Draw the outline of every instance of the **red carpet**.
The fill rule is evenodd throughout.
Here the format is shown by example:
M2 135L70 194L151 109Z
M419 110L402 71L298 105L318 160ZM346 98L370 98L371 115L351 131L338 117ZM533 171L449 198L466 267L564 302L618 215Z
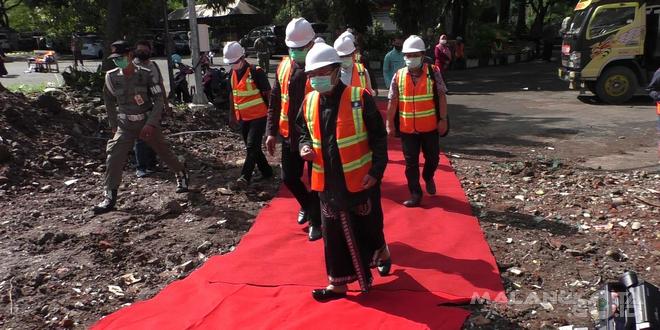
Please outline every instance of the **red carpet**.
M347 299L323 303L314 302L310 289L325 286L327 281L323 259L322 241L307 243L306 232L294 222L299 206L285 189L258 216L253 227L232 253L214 257L184 280L174 282L152 299L132 305L108 316L97 323L93 329L392 329L460 329L469 313L460 308L439 306L444 303L466 303L475 295L495 297L503 291L498 269L476 218L472 214L464 193L446 158L442 158L436 177L438 197L425 197L422 208L408 209L400 205L408 196L401 150L397 141L390 140L390 160L382 186L386 237L389 244L393 262L392 275L383 279L375 272L374 288L367 294L351 293Z

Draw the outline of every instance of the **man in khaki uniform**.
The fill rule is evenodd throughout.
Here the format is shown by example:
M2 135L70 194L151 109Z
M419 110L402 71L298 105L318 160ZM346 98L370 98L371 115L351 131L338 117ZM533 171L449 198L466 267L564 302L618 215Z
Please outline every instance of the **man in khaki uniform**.
M126 42L120 41L113 43L113 52L109 57L118 67L106 73L104 92L104 98L110 127L114 133L114 137L108 141L105 180L105 199L93 208L94 214L101 214L114 210L117 198L117 190L121 182L123 169L127 160L128 154L138 137L145 141L176 174L177 184L176 193L188 192L188 177L184 165L175 157L163 136L159 126L161 115L164 107L161 87L152 80L150 69L133 64L133 53Z

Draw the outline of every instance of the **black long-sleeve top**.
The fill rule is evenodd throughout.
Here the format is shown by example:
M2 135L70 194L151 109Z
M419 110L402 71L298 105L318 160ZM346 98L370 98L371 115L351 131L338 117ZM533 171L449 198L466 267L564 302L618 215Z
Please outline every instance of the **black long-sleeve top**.
M660 69L658 69L654 74L652 80L647 88L649 92L650 97L656 102L660 102Z
M298 143L300 135L296 128L295 121L304 98L307 79L307 76L304 70L304 66L292 61L291 76L289 82L289 109L288 113L289 125L289 137L283 140L289 144L292 152L297 152L298 148ZM268 112L267 130L267 134L271 136L279 136L279 121L281 110L281 87L279 81L276 76L275 85L271 93Z
M372 191L364 191L356 193L348 192L346 185L336 137L336 125L341 96L346 87L343 83L339 82L332 94L320 97L321 145L323 154L325 181L325 189L320 195L321 200L339 208L348 208L365 203ZM363 101L363 119L367 130L369 146L372 152L372 165L369 174L380 182L382 178L388 161L387 148L387 134L383 120L371 95L366 91L362 93ZM312 140L301 108L295 124L300 133L300 150L304 146L312 147Z

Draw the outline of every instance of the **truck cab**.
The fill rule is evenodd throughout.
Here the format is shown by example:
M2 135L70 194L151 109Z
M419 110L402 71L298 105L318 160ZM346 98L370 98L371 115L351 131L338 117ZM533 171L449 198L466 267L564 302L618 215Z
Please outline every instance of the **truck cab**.
M660 10L660 0L632 1L600 0L580 0L577 5L573 14L567 21L563 33L561 64L558 77L568 82L571 89L590 90L602 101L613 104L622 104L638 93L643 93L643 89L648 83L654 71L658 69L660 62L659 18Z

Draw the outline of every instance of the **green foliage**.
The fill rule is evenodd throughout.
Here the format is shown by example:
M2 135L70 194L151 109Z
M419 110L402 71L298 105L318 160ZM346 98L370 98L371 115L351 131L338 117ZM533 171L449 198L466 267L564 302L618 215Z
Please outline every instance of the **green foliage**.
M470 42L470 49L472 50L472 54L466 54L470 57L485 58L491 56L491 50L493 41L495 40L498 33L497 27L492 24L482 24L472 30L469 38Z
M67 68L62 74L65 85L77 90L90 90L98 93L102 92L103 86L105 82L105 74L99 65L96 71L77 70L72 67Z
M365 48L368 52L368 59L382 61L386 53L390 50L391 46L391 40L393 35L385 33L381 23L375 21L371 29L370 28L365 36Z

